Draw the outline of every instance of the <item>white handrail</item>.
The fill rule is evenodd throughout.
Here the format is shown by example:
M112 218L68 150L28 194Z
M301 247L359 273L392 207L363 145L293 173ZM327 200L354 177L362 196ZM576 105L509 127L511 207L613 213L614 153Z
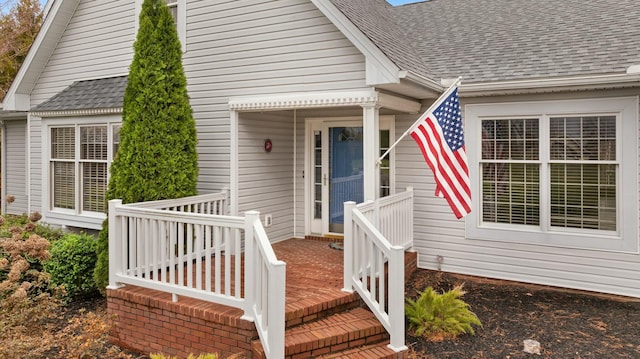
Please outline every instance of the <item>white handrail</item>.
M355 202L345 202L344 207L345 220L344 235L344 286L343 290L351 292L354 288L390 334L390 342L389 347L396 352L406 350L405 340L404 313L404 253L405 249L412 246L412 232L398 231L398 227L407 224L403 217L412 217L413 192L410 187L406 193L385 198L381 201L361 204L356 206ZM391 216L386 230L390 235L407 236L410 232L410 237L397 241L402 245L393 244L371 221L381 223L381 217L387 216L386 212L379 209L388 207L402 213ZM399 207L395 206L396 203L405 203Z
M250 275L245 280L246 306L245 313L249 312L253 319L267 358L284 358L286 273L286 264L276 258L259 218L259 211L250 211L245 214L247 229L245 233L247 240L245 258L246 273Z

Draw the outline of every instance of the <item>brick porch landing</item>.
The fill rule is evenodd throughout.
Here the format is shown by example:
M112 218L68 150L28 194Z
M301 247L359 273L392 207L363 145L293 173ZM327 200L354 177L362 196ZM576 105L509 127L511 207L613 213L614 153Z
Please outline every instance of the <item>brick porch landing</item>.
M286 321L285 354L287 358L306 358L324 355L331 358L349 357L358 358L390 358L401 357L386 347L388 335L372 313L362 307L358 295L341 292L343 277L343 252L329 247L329 242L300 239L291 239L273 244L277 258L287 263L286 278ZM253 323L240 319L242 311L238 309L181 296L178 302L172 302L170 294L133 286L127 286L117 290L107 290L108 313L115 316L115 325L110 334L110 340L122 347L142 353L162 353L182 358L191 353L217 353L223 358L237 354L249 358L263 357L262 349ZM408 253L405 260L406 270L410 272L417 266L415 253Z

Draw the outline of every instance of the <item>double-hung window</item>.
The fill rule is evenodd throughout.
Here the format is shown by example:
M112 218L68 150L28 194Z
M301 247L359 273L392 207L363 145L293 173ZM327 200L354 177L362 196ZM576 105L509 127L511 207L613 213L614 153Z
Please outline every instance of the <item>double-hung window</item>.
M638 98L624 98L471 105L466 106L466 138L474 201L474 208L466 223L467 238L578 248L638 252L638 224L637 146Z
M84 124L73 123L73 124L52 125L48 127L50 151L49 160L49 208L54 217L56 213L69 215L102 216L106 210L105 194L107 189L108 179L108 169L117 149L119 142L119 133L120 125L116 123L106 123Z

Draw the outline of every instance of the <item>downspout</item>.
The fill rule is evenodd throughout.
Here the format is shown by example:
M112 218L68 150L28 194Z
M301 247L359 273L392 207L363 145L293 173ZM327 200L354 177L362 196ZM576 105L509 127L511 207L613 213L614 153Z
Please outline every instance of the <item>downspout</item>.
M1 212L3 215L6 214L6 174L7 170L6 161L6 131L5 127L4 120L0 120L1 149L0 148L1 155L0 159L1 163L1 195L0 193L1 199L1 203L0 204L1 208Z
M27 206L27 214L30 214L32 212L31 189L31 136L31 113L27 113L26 130L26 167L26 184ZM42 207L43 203L39 211L44 212ZM44 177L44 167L42 173Z

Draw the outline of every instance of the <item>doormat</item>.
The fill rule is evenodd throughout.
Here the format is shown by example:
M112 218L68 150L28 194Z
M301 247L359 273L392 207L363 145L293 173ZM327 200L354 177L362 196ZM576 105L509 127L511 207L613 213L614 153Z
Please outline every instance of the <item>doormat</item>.
M341 242L333 242L329 244L329 247L333 249L340 250L342 251L343 249L343 243Z

